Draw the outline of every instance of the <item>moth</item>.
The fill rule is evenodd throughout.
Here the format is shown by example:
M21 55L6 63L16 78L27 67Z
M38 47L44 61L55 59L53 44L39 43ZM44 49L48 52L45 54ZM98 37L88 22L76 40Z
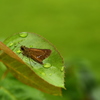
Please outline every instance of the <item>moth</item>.
M30 48L23 46L21 46L20 49L21 50L23 55L34 60L35 61L41 64L43 64L43 60L46 58L50 56L51 52L51 50L49 49L40 49L34 48Z

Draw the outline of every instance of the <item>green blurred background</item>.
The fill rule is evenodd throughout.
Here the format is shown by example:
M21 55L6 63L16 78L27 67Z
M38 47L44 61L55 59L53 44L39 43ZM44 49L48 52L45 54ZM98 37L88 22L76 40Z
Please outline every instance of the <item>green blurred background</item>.
M49 41L55 45L62 55L66 63L72 61L72 59L76 60L79 59L83 59L83 61L87 64L89 69L93 74L96 79L97 82L100 83L100 1L98 0L15 0L17 1L11 0L0 0L0 41L2 41L10 35L14 33L23 32L23 31L36 33L44 37L49 40Z

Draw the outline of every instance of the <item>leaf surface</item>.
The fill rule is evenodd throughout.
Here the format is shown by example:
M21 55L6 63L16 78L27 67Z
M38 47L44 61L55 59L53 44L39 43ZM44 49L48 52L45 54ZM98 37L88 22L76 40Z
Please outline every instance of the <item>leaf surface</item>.
M55 95L61 95L61 88L64 88L64 68L63 61L60 55L53 45L47 41L47 40L40 36L39 36L36 34L24 32L20 32L22 33L15 34L8 38L4 41L4 44L0 43L0 49L2 50L1 52L0 59L4 64L8 66L9 69L13 74L17 78L21 81L44 92ZM43 65L23 55L20 49L21 46L25 46L29 48L45 49L49 49L53 52L50 55L50 56L43 60Z

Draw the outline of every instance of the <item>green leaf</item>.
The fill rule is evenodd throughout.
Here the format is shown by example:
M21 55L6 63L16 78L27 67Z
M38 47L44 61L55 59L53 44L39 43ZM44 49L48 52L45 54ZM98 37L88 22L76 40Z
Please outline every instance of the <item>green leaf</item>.
M61 88L64 88L64 68L63 61L60 55L54 46L42 37L37 35L37 34L30 33L24 32L22 32L18 34L15 34L5 40L3 45L1 42L0 45L0 49L4 50L1 52L0 59L4 64L8 66L9 70L21 81L44 92L55 95L61 95ZM22 51L21 53L20 48L22 45L27 47L30 48L46 49L50 49L52 51L51 55L47 58L43 60L43 65L36 62L32 59L30 59L27 57L22 55ZM6 44L8 46L7 48L4 44Z
M0 81L0 100L45 100L43 93L44 92L42 92L38 90L25 85L25 84L22 83L17 80L10 74L8 74L6 78L4 80Z

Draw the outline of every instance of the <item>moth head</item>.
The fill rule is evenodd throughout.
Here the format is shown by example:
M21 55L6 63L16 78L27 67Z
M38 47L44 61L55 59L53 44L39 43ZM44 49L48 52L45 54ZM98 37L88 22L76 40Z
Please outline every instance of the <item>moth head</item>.
M21 46L20 49L22 51L23 51L27 48L25 46Z

